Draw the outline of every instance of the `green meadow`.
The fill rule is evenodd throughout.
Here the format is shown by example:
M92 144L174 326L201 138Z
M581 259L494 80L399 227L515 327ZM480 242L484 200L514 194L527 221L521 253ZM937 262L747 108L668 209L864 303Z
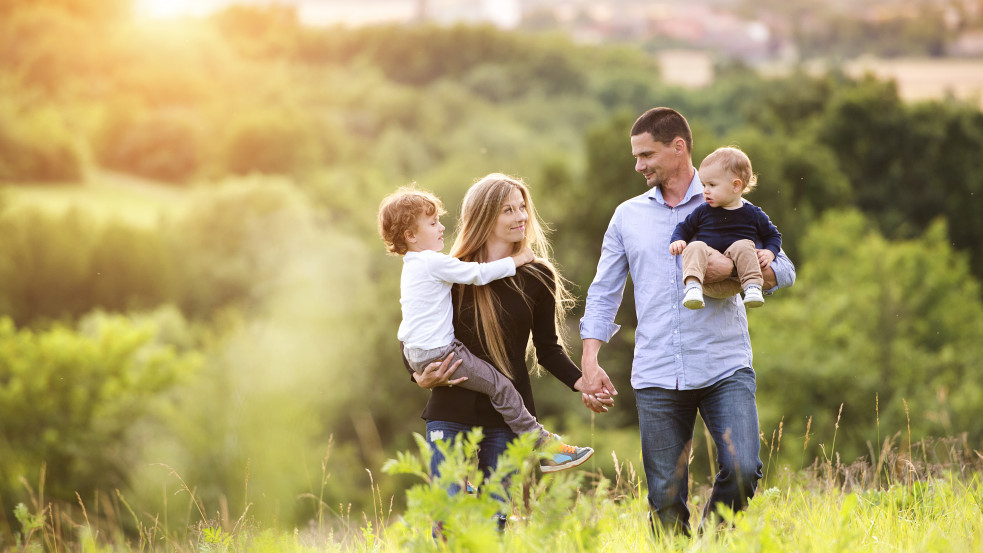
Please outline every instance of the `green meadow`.
M118 220L132 226L153 227L159 219L177 216L187 203L188 191L171 187L149 179L109 172L97 172L81 182L31 183L19 183L1 188L6 210L37 209L52 216L62 216L70 210L82 211L102 220Z
M821 72L802 66L772 75L716 52L712 82L691 89L662 78L658 43L580 44L563 34L472 25L306 26L289 5L234 4L206 17L157 20L135 17L131 0L0 1L0 552L458 551L979 551L983 534L983 370L983 111L957 96L908 101L895 82L830 64ZM572 443L592 445L597 453L581 471L545 477L535 471L529 444L517 443L501 473L482 483L475 471L472 446L458 443L444 481L431 483L417 438L428 393L411 382L399 359L399 259L386 255L375 226L380 198L411 182L442 197L449 242L465 189L488 172L523 177L548 228L557 264L579 302L564 325L571 359L580 360L578 325L610 216L619 203L646 190L634 168L626 135L637 114L659 104L679 109L692 123L696 164L720 145L738 144L752 159L760 184L748 199L765 209L783 235L783 247L796 265L796 282L750 315L765 477L746 512L720 513L693 538L650 534L630 375L635 329L633 294L628 289L617 321L621 326L600 359L621 394L611 412L594 416L554 378L533 378L538 419ZM704 429L697 426L690 460L693 525L697 527L716 466ZM478 485L482 493L447 496L449 481ZM502 533L491 518L501 510L509 517ZM511 497L504 509L492 496Z
M447 472L432 480L426 468L430 453L423 438L417 435L418 450L399 452L384 465L384 474L412 474L416 482L406 490L407 508L394 510L394 498L384 496L374 484L371 510L358 512L324 503L323 486L299 498L317 504L314 518L302 528L258 523L249 516L251 503L240 508L223 503L209 506L176 472L172 476L182 484L173 501L181 501L190 512L178 523L136 511L119 492L102 507L79 504L75 521L35 496L32 508L20 503L13 512L22 529L16 536L16 548L23 551L332 552L465 551L483 552L512 551L616 552L645 551L799 551L833 553L863 551L976 551L983 543L981 457L978 451L967 452L957 440L918 444L904 452L887 441L874 462L841 463L821 459L802 469L771 466L748 509L737 513L725 510L702 520L700 514L710 487L706 484L691 485L690 500L694 536L654 533L648 523L644 484L633 461L614 458L614 471L572 471L545 476L537 472L531 440L520 440L507 452L499 469L485 480L476 466L476 435L462 443L444 446ZM467 482L481 488L481 493L446 494L447 485ZM509 519L502 527L493 518L503 512ZM503 504L491 496L495 494L512 498ZM137 532L128 532L123 518L128 519ZM782 445L772 442L770 454ZM89 519L93 506L99 518ZM326 472L330 451L321 468Z

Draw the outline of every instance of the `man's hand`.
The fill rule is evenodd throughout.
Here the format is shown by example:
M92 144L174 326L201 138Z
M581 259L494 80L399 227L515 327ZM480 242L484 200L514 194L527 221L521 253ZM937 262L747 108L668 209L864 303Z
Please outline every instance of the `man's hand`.
M575 389L582 392L582 400L587 407L593 411L599 413L605 412L614 404L613 397L618 393L605 371L600 366L597 360L597 355L602 344L601 340L593 339L584 339L583 344L582 369L584 374L575 384Z
M613 396L602 388L602 392L592 393L585 391L591 388L587 382L586 377L581 377L574 385L575 389L582 392L582 400L585 406L596 413L608 412L608 408L613 407L614 403Z
M723 254L716 250L710 249L711 250L708 256L707 267L704 277L704 283L709 283L720 282L731 277L735 269L734 262Z
M535 260L535 255L529 246L525 246L521 251L514 255L512 257L517 268L525 264L530 263Z
M776 256L772 251L765 249L756 250L758 260L761 268L763 269L767 269L774 260Z
M456 370L463 360L452 361L456 353L450 352L445 359L428 364L421 373L413 372L413 378L421 388L430 389L440 386L446 386L451 387L456 384L459 384L467 380L467 376L451 380L450 377Z
M678 240L671 243L669 247L671 255L678 255L682 253L688 243L684 240Z

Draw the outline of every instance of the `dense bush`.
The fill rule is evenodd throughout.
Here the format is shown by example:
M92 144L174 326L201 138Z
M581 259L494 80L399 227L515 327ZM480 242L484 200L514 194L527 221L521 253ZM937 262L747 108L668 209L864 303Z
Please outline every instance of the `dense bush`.
M51 108L33 108L15 105L7 99L0 97L0 181L14 181L40 183L47 181L71 182L80 180L83 176L84 162L82 147L62 114Z
M126 226L117 222L101 223L84 211L72 210L64 216L50 215L36 209L16 209L0 212L0 281L0 313L10 317L19 325L54 319L74 319L96 308L119 310L151 307L177 299L179 270L178 253L169 240L152 229Z
M238 114L228 124L224 139L223 162L225 170L232 174L264 173L269 174L293 174L313 168L318 161L319 152L318 143L313 127L301 114L272 109L263 109Z
M40 332L16 328L9 317L0 317L0 415L0 459L2 463L0 494L5 512L20 498L25 499L27 491L20 481L21 477L36 491L43 485L45 498L74 503L77 493L91 500L96 490L106 491L124 486L133 461L139 458L139 445L128 438L128 431L167 400L168 392L178 383L192 376L197 364L196 356L177 353L173 347L159 342L152 326L134 324L124 317L93 316L79 325L79 330L59 325Z
M104 131L100 161L107 167L168 182L181 182L195 175L201 167L204 156L208 153L205 127L197 114L188 110L170 109L146 113L131 120L118 122Z

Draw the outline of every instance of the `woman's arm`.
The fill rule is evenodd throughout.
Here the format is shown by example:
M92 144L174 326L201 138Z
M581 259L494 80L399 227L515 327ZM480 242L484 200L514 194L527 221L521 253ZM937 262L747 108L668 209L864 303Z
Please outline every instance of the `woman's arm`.
M570 358L559 343L554 315L556 306L555 289L552 273L543 265L531 264L530 269L538 272L546 282L542 282L534 276L528 275L526 292L530 294L533 300L533 313L532 338L538 363L572 390L576 390L577 381L582 377L581 371Z

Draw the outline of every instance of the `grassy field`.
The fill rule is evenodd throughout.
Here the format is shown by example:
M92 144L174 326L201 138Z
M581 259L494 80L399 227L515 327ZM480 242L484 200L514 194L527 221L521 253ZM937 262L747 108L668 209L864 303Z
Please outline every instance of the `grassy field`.
M483 482L474 465L474 441L446 448L445 475L432 482L424 469L429 459L423 442L419 453L401 452L386 468L388 474L414 474L420 481L406 490L408 507L403 513L392 510L392 499L376 494L372 512L356 513L323 505L306 527L288 528L249 519L248 509L236 518L225 508L204 505L187 486L190 524L171 529L165 518L140 511L117 492L116 511L47 505L40 501L14 510L21 530L12 543L0 544L0 551L167 552L245 552L268 553L445 551L502 552L620 552L657 551L707 552L940 552L983 551L983 455L960 449L958 439L919 445L905 452L886 448L875 462L863 461L848 465L822 460L803 470L776 468L766 477L746 512L723 512L692 537L653 533L648 525L644 483L631 463L617 463L614 475L571 471L543 477L533 466L531 440L521 441L505 456L501 470ZM513 499L507 524L501 530L493 517L503 507L491 495L507 489ZM708 487L693 485L690 496L693 526L697 528ZM476 482L487 493L447 495L444 490L449 482ZM439 520L443 534L435 539L432 530ZM936 453L946 451L941 463Z
M32 184L7 184L0 182L0 200L13 210L35 207L53 214L62 214L75 207L99 218L114 218L133 225L148 226L155 224L160 217L178 215L185 206L189 192L183 189L127 175L108 172L95 172L85 182Z

